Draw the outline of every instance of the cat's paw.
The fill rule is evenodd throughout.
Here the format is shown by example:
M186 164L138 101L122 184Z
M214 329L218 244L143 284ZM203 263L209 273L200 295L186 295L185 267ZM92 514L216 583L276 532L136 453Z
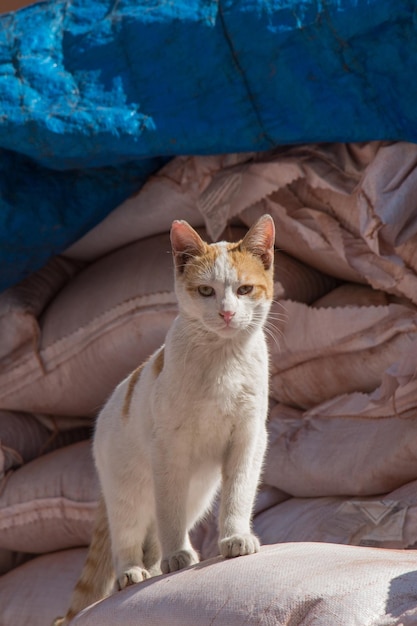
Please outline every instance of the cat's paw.
M257 537L252 534L248 533L246 534L238 534L222 539L219 544L220 552L223 557L228 558L252 554L258 552L260 548L260 543Z
M174 553L162 559L161 567L163 574L177 571L185 568L199 562L199 558L198 553L191 549L189 550L181 550Z
M118 577L117 582L118 589L121 590L127 587L140 582L149 578L150 578L149 572L145 569L139 566L133 566L123 572L121 576Z

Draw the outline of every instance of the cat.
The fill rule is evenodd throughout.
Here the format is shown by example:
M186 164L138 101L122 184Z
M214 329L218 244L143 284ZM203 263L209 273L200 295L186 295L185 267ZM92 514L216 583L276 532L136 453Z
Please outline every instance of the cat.
M93 451L102 491L93 537L81 576L74 590L70 608L65 618L58 618L53 624L66 624L84 607L110 594L115 589L121 589L161 573L173 572L196 563L200 560L189 539L189 531L208 511L221 485L219 524L219 551L225 558L256 553L260 544L251 527L252 510L267 444L266 423L268 400L268 355L264 329L273 296L273 264L275 229L271 216L265 214L249 230L239 243L206 243L187 222L178 219L172 223L171 240L175 271L175 286L179 313L167 334L166 343L117 387L98 417L93 444Z

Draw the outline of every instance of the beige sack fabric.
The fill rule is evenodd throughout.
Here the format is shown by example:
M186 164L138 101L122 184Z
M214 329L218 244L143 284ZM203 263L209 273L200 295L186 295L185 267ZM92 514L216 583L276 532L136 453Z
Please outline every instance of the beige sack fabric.
M0 613L2 626L51 626L53 620L58 616L64 614L69 604L70 595L80 573L86 556L86 549L78 548L40 556L11 571L0 579Z
M40 332L38 322L38 318L49 302L82 266L79 262L62 258L57 256L50 260L44 267L16 285L0 293L0 373L8 368L10 363L7 357L24 344L30 342L29 348L35 353L40 337Z
M65 447L40 457L13 472L4 480L0 496L0 548L31 553L41 553L89 544L99 492L98 481L92 459L89 440Z
M169 162L155 174L151 176L139 192L126 200L100 223L63 253L67 258L91 262L121 247L140 239L168 232L174 219L184 219L194 227L204 227L204 218L197 208L198 198L217 172L247 161L255 156L250 153L240 153L201 157L189 156L176 157Z
M271 346L271 396L278 402L306 409L339 395L356 391L371 392L381 384L383 374L388 367L401 359L404 354L415 349L417 342L417 309L397 304L390 304L386 306L365 306L311 307L299 302L282 301L279 307L274 309L278 314L285 312L285 318L279 325L279 343Z
M81 271L57 296L50 304L39 321L41 336L38 354L28 349L11 362L8 368L0 372L0 407L24 411L79 416L95 415L116 385L132 370L162 344L167 330L176 314L176 301L173 289L173 273L169 237L163 236L140 241L120 249Z
M122 622L124 626L207 626L214 623L220 626L240 626L251 623L279 626L317 623L321 626L356 626L364 624L371 626L413 626L417 619L415 596L417 581L414 553L410 552L313 543L264 546L259 554L230 560L214 559L180 572L156 578L118 593L80 614L73 622L74 626L113 626ZM44 626L65 612L73 586L81 569L86 550L76 549L42 556L4 575L0 589L0 605L2 609L2 626ZM25 595L16 593L16 589L26 589Z
M0 480L4 479L8 471L16 468L44 454L53 450L87 438L91 435L91 426L81 424L75 419L71 429L62 427L60 419L53 416L42 416L19 412L5 411L0 410Z
M215 239L220 235L228 221L239 215L246 221L246 214L242 213L250 207L254 207L280 190L288 190L288 199L292 197L291 187L294 183L301 184L303 189L323 189L345 204L360 181L366 168L371 164L381 146L380 142L371 142L366 144L316 144L278 148L273 151L255 154L250 161L227 168L213 175L212 180L208 181L199 199L198 206L205 218L205 222L209 233ZM294 255L297 259L304 252L300 250ZM281 233L277 232L277 242L282 239Z
M406 549L415 548L417 544L417 480L389 493L372 497L343 498L339 497L305 498L291 498L270 507L256 515L254 525L256 532L264 544L311 541L396 549Z
M337 495L358 496L384 494L415 479L417 475L417 417L414 410L411 417L397 415L393 410L389 416L368 416L365 407L361 413L358 402L356 414L343 414L339 411L332 411L331 406L321 412L319 408L305 412L278 404L272 411L269 423L270 442L264 476L267 483L295 496L302 497L333 496ZM340 406L345 399L345 409L350 397L340 398ZM384 412L389 413L388 406Z
M415 597L417 578L414 553L315 543L288 544L264 546L259 554L227 560L218 558L176 573L149 580L120 592L84 611L72 621L74 626L112 626L122 620L125 626L207 626L214 623L220 626L241 626L245 624L284 626L291 624L319 624L323 626L355 626L366 624L370 626L396 626L415 623L417 616Z

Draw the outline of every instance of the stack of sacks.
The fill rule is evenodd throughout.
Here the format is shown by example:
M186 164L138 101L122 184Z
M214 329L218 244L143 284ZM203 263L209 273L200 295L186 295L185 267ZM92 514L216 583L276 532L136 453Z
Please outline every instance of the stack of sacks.
M197 209L197 200L203 188L212 178L212 173L249 159L250 155L176 159L148 181L137 196L129 199L97 227L42 269L0 296L0 332L7 340L2 346L0 366L0 402L3 418L0 422L0 438L3 457L3 483L0 498L0 545L3 577L0 586L0 604L5 610L3 624L45 624L64 611L74 582L79 572L83 552L77 548L89 544L99 490L92 459L90 441L78 441L91 435L95 416L116 384L161 344L177 310L173 284L173 272L168 230L173 219L186 219L206 237L203 217ZM275 298L287 297L309 304L336 287L337 281L279 251L276 260ZM30 602L24 603L14 593L16 586L32 589L34 580L42 580L45 564L62 572L53 578L52 587L30 592ZM225 237L237 240L246 233L246 227L236 225L226 228ZM30 561L12 571L6 572L24 561Z
M42 270L0 296L0 335L9 338L0 355L0 436L3 476L0 503L0 584L1 626L45 625L65 611L89 542L99 489L88 440L97 413L115 385L162 343L176 310L168 230L173 219L187 219L195 228L206 228L210 236L238 239L260 213L271 212L277 227L275 302L270 318L271 386L270 442L262 486L256 504L254 526L263 543L322 542L403 549L417 543L417 445L413 444L417 390L413 344L416 337L416 276L413 264L413 230L410 203L413 170L407 163L417 151L409 144L376 144L316 146L283 149L273 153L177 158L150 179L137 196L129 199L100 224ZM382 605L382 587L393 575L403 576L415 569L409 556L373 551L363 557L355 548L296 546L266 549L259 558L260 582L283 568L294 583L278 576L269 592L284 599L274 613L276 625L296 619L305 596L311 599L314 618L331 625L335 610L346 616L343 625L356 624L348 608L353 601L359 615L372 611L389 625L388 609L399 611L394 598L391 607ZM216 562L200 570L191 591L187 572L176 575L195 599L190 615L178 612L178 624L197 622L207 598L201 591L208 587L216 605L206 609L211 618L227 605L220 592L211 593L219 566L224 590L250 566L247 560L221 565ZM172 609L152 622L146 620L172 601L168 586L174 582L171 575L145 587L145 614L136 607L133 618L123 612L123 624L172 623ZM352 588L343 609L336 591L349 582L336 579L334 589L324 575L332 560L373 588L375 604ZM87 612L77 624L106 624L104 614L115 621L122 599L129 600L126 611L135 607L136 590L128 590L103 603L103 613ZM194 544L205 559L217 554L216 511L194 531ZM312 587L303 554L315 565L323 557L322 586ZM273 597L254 589L254 613L265 611ZM238 608L233 606L220 623L241 623ZM400 608L404 612L413 607L411 590ZM297 603L287 590L300 580ZM251 582L258 556L251 560ZM25 588L26 601L15 590ZM324 584L327 600L319 597ZM384 179L395 170L395 180ZM379 574L370 577L370 566ZM385 166L391 157L396 165Z
M199 199L208 230L214 234L222 227L221 214L225 220L239 216L247 225L267 211L275 218L278 247L308 265L340 280L339 286L309 305L293 299L280 301L272 312L283 318L276 322L280 344L271 343L271 408L269 425L270 441L263 481L293 497L256 517L255 527L266 542L303 540L347 543L368 546L410 548L417 544L416 506L417 502L417 433L417 202L417 145L375 142L370 144L300 146L265 155L265 161L237 166L217 174ZM210 532L205 539L209 555L212 547Z

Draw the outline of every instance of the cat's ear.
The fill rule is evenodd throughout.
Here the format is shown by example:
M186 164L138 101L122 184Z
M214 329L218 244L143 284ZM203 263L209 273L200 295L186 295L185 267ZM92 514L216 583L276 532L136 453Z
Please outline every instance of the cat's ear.
M172 223L170 235L172 248L177 269L181 272L183 271L186 264L191 258L201 255L205 252L205 243L194 229L184 220L176 220Z
M269 269L273 263L274 253L275 229L274 221L269 214L265 214L251 227L241 243L241 247L261 259L265 269Z

